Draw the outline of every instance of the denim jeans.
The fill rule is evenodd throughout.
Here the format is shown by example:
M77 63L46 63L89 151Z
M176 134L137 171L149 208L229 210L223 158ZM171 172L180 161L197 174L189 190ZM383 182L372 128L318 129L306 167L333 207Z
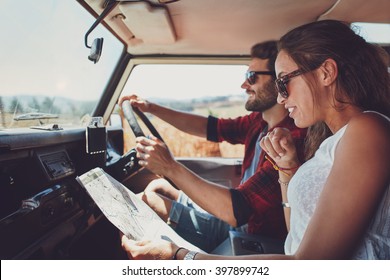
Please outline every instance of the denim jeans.
M229 230L237 230L227 223L208 213L190 199L181 191L178 200L173 202L169 217L169 225L183 238L194 245L207 252L210 252L214 249L226 239L229 237ZM242 232L241 228L238 229Z

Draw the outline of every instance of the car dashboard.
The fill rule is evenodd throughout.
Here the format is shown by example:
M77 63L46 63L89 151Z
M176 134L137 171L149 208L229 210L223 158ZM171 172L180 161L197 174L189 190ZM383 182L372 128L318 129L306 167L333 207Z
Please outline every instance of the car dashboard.
M107 129L107 149L105 153L95 154L87 154L86 149L86 137L85 128L74 128L57 131L48 131L25 129L15 130L11 132L1 131L0 158L0 230L1 234L0 243L0 259L74 259L82 258L78 252L85 251L78 246L86 241L82 237L101 220L102 214L76 180L77 176L97 166L103 167L110 166L111 162L117 161L123 150L123 133L121 129ZM94 258L90 254L84 258Z

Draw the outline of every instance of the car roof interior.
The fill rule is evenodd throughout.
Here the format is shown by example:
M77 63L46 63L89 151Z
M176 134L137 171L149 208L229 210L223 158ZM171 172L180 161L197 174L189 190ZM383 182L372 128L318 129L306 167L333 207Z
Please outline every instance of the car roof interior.
M128 53L134 56L151 55L205 55L244 56L249 54L249 47L259 42L279 38L289 30L295 27L312 21L328 19L335 19L348 22L390 23L390 1L386 0L301 0L297 1L285 0L180 0L163 0L135 1L123 0L116 3L104 19L104 23L126 44ZM110 5L110 1L105 0L78 0L97 17Z

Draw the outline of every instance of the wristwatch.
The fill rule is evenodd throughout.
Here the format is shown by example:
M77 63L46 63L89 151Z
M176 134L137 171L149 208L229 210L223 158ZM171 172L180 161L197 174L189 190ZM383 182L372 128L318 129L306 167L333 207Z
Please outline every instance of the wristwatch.
M184 260L194 260L196 255L199 253L194 251L190 251L184 256Z

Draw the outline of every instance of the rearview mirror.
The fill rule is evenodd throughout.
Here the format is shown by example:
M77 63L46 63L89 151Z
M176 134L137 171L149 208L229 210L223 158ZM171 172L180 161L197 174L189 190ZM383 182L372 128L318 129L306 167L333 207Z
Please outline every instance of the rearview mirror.
M92 61L96 64L99 60L102 52L103 42L103 38L95 38L91 46L91 49L90 54L88 57L88 59Z
M109 1L105 1L105 7L103 11L96 20L91 27L86 33L84 38L86 47L91 49L90 54L87 58L92 61L96 64L99 60L102 52L103 40L103 38L95 38L91 46L88 45L88 36L95 28L106 16L108 14L121 2L114 0L107 0Z

